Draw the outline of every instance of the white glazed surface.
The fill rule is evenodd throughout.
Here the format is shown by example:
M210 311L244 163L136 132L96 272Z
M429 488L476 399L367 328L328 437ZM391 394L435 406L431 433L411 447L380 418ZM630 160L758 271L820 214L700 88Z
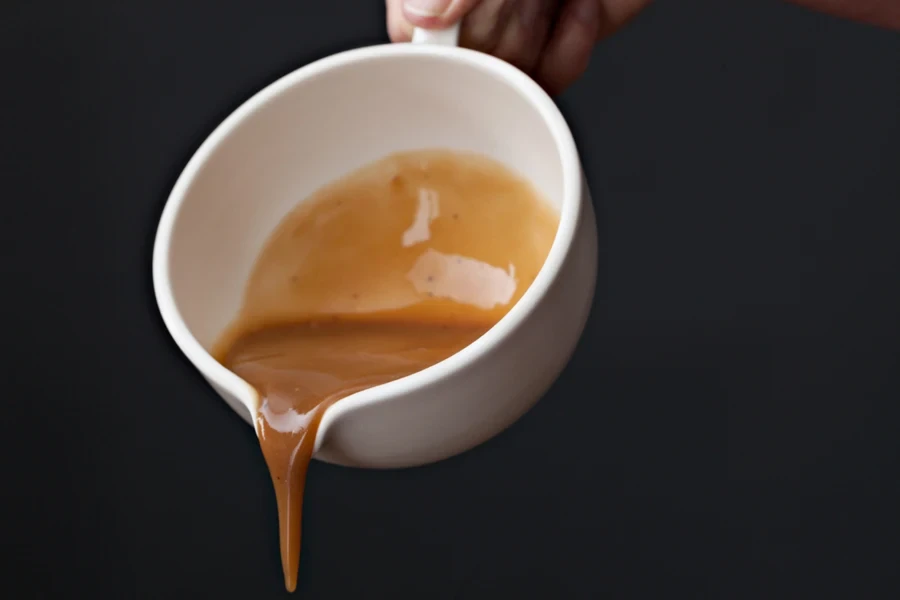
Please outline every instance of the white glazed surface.
M289 211L318 188L363 165L397 151L438 148L473 151L493 157L527 177L560 212L560 227L543 270L516 306L482 338L449 359L409 377L355 394L331 406L323 417L316 442L316 459L349 466L387 468L417 466L452 456L484 442L512 424L539 399L565 366L582 332L593 299L597 260L597 239L593 212L572 136L557 108L541 89L517 69L493 57L462 49L426 44L395 44L347 51L296 70L255 95L220 125L193 156L176 184L161 217L153 257L154 288L163 320L180 349L231 407L252 424L258 397L252 387L215 361L208 350L239 312L245 285L256 258L273 229Z

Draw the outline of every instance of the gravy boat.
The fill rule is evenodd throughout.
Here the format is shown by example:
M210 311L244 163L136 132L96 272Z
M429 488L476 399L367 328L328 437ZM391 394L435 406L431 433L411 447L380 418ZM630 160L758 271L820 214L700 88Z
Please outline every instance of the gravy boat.
M161 214L153 254L153 283L161 317L178 347L228 404L252 426L260 399L255 389L210 356L211 346L239 313L248 276L267 238L287 213L321 186L393 152L421 149L445 149L475 152L495 158L528 179L560 213L559 228L543 268L517 304L481 338L448 359L410 376L353 394L328 407L320 423L313 457L334 464L370 468L415 467L459 454L491 438L515 422L539 400L566 365L582 333L593 300L597 262L597 234L592 206L572 134L551 98L523 72L492 56L456 47L457 31L416 32L413 43L383 45L346 51L297 69L256 94L222 122L197 150L178 179Z

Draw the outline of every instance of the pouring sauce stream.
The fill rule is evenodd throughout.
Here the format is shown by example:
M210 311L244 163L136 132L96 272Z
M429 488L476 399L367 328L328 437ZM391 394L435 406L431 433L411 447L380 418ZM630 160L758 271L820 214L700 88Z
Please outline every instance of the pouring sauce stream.
M296 589L300 550L302 499L319 423L328 406L356 392L410 375L440 362L472 343L508 312L537 275L549 251L559 222L556 214L526 182L499 164L483 157L447 151L419 151L388 156L325 187L287 216L269 239L251 274L240 316L214 347L215 358L258 390L261 401L254 423L275 489L280 523L281 554L286 589Z

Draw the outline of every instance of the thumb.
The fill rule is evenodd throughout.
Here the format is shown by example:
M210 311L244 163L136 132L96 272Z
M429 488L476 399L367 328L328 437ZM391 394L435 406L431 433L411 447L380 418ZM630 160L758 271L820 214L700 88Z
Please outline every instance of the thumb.
M406 20L414 27L429 29L442 29L459 22L481 0L396 0L402 3L402 13Z

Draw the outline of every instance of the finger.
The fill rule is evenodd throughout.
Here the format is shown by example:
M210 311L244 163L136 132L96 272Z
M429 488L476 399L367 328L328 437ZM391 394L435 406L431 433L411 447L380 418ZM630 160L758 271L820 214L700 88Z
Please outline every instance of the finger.
M544 49L541 61L535 73L535 77L551 95L559 94L579 77L587 68L593 48L600 32L601 16L600 3L596 0L567 0L548 42Z
M460 22L467 13L481 1L478 0L396 0L401 6L404 17L412 26L429 29L442 29Z
M403 0L386 0L386 6L387 28L389 37L392 42L408 42L412 39L413 25L406 20L403 10Z
M460 35L460 46L486 53L492 53L499 41L508 19L514 8L515 0L482 0L462 19Z
M600 30L598 34L598 38L604 38L618 30L626 24L653 0L602 0L602 13L600 19Z
M491 52L496 56L516 66L526 72L531 72L537 64L553 23L558 0L518 0L513 2L514 8L506 19L498 40Z

